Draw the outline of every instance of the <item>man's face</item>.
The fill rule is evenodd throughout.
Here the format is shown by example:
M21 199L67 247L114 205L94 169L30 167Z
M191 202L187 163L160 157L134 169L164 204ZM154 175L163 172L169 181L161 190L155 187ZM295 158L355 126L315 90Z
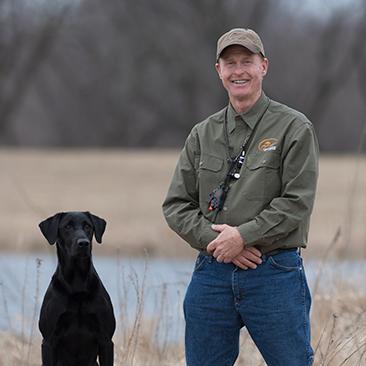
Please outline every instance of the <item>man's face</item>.
M262 58L259 54L254 54L244 47L237 45L233 45L228 47L224 50L215 66L221 80L229 95L230 100L250 100L259 97L262 89L262 81L267 72L268 66L268 61L266 58Z

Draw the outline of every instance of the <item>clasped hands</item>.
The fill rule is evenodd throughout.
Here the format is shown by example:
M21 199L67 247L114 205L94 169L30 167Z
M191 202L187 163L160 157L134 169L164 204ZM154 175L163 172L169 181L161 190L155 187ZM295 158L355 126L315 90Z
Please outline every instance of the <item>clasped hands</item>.
M222 224L220 225L212 225L212 229L217 232L220 232L217 238L210 242L207 247L207 251L213 255L218 262L228 263L232 263L244 270L251 269L255 269L257 265L262 263L261 256L262 255L260 251L254 247L247 247L237 228L226 224Z

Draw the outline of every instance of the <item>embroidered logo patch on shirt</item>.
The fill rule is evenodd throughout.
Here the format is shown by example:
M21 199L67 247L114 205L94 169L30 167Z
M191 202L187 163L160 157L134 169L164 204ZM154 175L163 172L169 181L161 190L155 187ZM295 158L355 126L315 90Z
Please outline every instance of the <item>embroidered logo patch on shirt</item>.
M259 143L258 148L259 151L273 151L277 149L277 147L278 139L274 138L266 138Z

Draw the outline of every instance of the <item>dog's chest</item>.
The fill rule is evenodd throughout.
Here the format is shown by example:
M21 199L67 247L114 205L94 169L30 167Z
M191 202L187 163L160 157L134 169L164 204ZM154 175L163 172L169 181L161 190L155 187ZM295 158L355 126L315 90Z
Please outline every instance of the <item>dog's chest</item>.
M55 332L55 346L59 355L63 361L60 365L95 365L95 361L98 353L98 340L102 331L100 321L100 317L97 316L98 312L95 300L89 298L86 296L71 296L65 304L64 311L60 316L57 322Z
M66 311L62 315L59 320L58 325L59 325L58 329L59 333L67 337L73 337L75 336L83 338L83 339L96 337L96 336L100 330L100 325L93 304L86 300L76 301L69 302Z

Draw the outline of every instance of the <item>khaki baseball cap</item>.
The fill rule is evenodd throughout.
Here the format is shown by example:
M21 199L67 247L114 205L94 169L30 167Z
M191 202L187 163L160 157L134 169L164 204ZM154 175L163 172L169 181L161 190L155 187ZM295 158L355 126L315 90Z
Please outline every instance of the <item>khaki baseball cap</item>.
M238 28L234 28L229 31L221 36L218 40L217 45L216 60L218 60L223 50L227 47L233 45L241 45L249 50L254 53L258 53L265 57L264 47L260 38L256 32L250 29Z

